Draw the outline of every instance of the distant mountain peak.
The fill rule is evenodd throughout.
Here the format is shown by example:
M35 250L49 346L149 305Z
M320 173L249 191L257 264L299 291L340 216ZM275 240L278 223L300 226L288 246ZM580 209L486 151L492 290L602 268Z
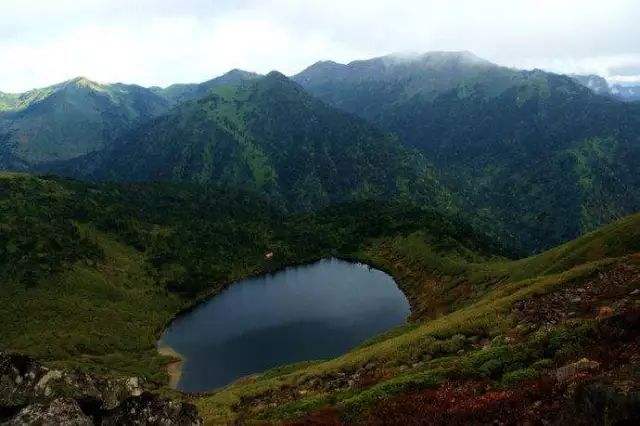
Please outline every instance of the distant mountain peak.
M395 53L379 58L386 66L423 66L431 68L436 68L446 66L497 66L497 65L468 51L430 51L423 53Z
M222 75L225 76L247 76L251 77L256 76L260 76L257 73L244 70L237 68L235 68L231 70Z
M78 76L61 84L61 87L69 87L84 88L92 90L105 91L105 86L101 84L82 76Z
M607 81L602 77L598 75L592 74L581 75L579 74L568 74L568 78L569 77L581 85L586 87L595 93L601 95L612 95L611 87Z
M275 70L269 72L265 77L269 79L288 80L289 80L287 76L286 76L280 72Z

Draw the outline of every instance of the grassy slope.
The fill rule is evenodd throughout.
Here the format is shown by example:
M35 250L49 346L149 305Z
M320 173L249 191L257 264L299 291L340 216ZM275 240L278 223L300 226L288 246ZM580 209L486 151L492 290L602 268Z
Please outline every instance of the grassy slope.
M516 316L513 304L536 300L618 274L611 287L619 286L625 295L640 285L640 215L633 216L535 257L514 261L487 258L466 229L432 214L353 204L314 215L301 215L271 224L267 215L256 215L257 203L236 200L231 223L218 203L220 193L198 200L188 189L89 185L13 174L0 176L0 254L12 256L11 262L0 262L3 279L0 286L1 322L0 347L27 352L55 365L79 367L113 373L137 374L165 382L162 364L168 360L155 353L155 337L172 314L193 301L194 294L181 298L167 291L163 281L175 284L175 269L199 272L185 281L224 283L265 267L258 264L266 247L274 247L283 265L333 253L350 255L391 272L412 301L415 322L391 331L338 358L287 366L245 379L215 393L194 398L209 423L245 419L282 420L296 418L328 406L344 419L365 418L386 402L455 379L487 380L494 387L541 375L541 366L562 365L583 353L586 335L594 331L593 311L604 303L620 303L619 294L610 300L598 300L582 310L569 299L553 300L560 310L574 310L580 314L570 322L554 322L552 327ZM218 223L196 213L215 209ZM217 260L213 268L198 268L203 259ZM27 275L34 263L40 266ZM630 303L639 304L637 294ZM238 253L229 250L242 245ZM216 241L210 248L204 242Z
M116 372L124 374L141 375L161 381L165 380L162 370L163 360L155 350L156 337L164 325L184 303L177 297L156 286L146 269L142 255L137 251L90 227L82 226L81 232L96 243L104 251L104 257L95 266L77 262L70 269L50 276L33 287L26 287L14 282L4 283L0 288L0 322L4 325L0 337L0 346L27 353L44 360L51 360L53 365L68 367L82 367L103 372Z
M284 368L243 380L215 393L197 398L197 404L208 422L213 423L243 418L278 420L295 418L310 412L335 406L343 420L363 417L382 400L436 386L451 378L489 379L502 384L516 382L541 374L537 368L569 361L582 350L581 332L592 329L594 319L587 314L569 325L523 331L521 321L514 317L512 310L515 302L543 297L586 282L622 266L635 272L622 284L627 292L639 287L640 255L640 215L635 215L540 255L518 261L498 261L474 264L472 258L450 252L445 258L435 255L436 249L423 234L418 233L403 237L379 240L360 253L362 258L391 271L409 295L417 295L413 302L421 315L437 317L395 330L339 358ZM373 375L372 382L364 386L348 385L349 380L356 381L366 374ZM478 348L468 343L479 338L494 339L484 348ZM515 336L515 343L505 344L506 335Z
M252 274L337 254L348 255L370 236L393 234L422 226L430 227L451 241L454 232L459 232L467 245L475 242L464 229L436 214L416 209L367 203L338 206L323 212L283 217L253 194L178 185L128 185L90 184L54 178L0 173L0 303L7 308L0 311L0 348L25 352L51 364L73 366L119 374L134 374L165 381L161 360L153 348L158 334L172 316L202 295L215 293L228 283ZM266 251L276 252L275 258L268 262L263 258Z

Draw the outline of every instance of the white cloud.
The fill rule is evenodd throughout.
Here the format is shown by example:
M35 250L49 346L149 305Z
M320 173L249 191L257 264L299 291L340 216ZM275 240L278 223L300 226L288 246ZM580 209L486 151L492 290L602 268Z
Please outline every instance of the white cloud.
M53 83L79 75L102 81L124 81L147 85L165 85L175 82L202 81L236 67L261 72L275 69L291 74L320 59L332 59L344 62L399 51L467 50L504 65L529 68L538 67L560 72L598 73L610 78L630 79L613 72L640 63L640 6L636 0L610 0L606 2L586 0L460 0L456 1L414 0L240 0L82 0L0 0L0 90L17 91Z

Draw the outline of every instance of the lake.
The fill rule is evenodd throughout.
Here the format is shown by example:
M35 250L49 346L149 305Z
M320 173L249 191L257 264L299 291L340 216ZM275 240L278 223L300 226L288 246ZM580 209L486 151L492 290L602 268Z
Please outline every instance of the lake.
M179 373L174 371L174 387L187 392L208 391L225 385L243 376L264 371L277 366L307 360L325 359L338 356L368 339L395 326L403 324L410 313L409 303L392 278L385 273L360 263L353 263L333 258L302 266L290 267L276 273L238 281L214 297L175 319L164 332L158 345L162 353L178 353L183 360Z

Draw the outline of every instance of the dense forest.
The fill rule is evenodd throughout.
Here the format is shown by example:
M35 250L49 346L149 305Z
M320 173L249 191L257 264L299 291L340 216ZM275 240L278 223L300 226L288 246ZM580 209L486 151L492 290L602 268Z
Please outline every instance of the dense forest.
M598 95L572 78L538 70L524 71L501 67L465 52L432 52L409 59L390 56L345 64L320 62L292 78L311 93L332 105L362 117L386 130L396 133L401 141L421 151L432 163L441 183L452 192L464 211L473 213L468 219L496 229L496 235L513 241L526 252L536 252L576 237L599 226L640 209L639 178L637 171L640 165L640 104L626 103L611 96Z

